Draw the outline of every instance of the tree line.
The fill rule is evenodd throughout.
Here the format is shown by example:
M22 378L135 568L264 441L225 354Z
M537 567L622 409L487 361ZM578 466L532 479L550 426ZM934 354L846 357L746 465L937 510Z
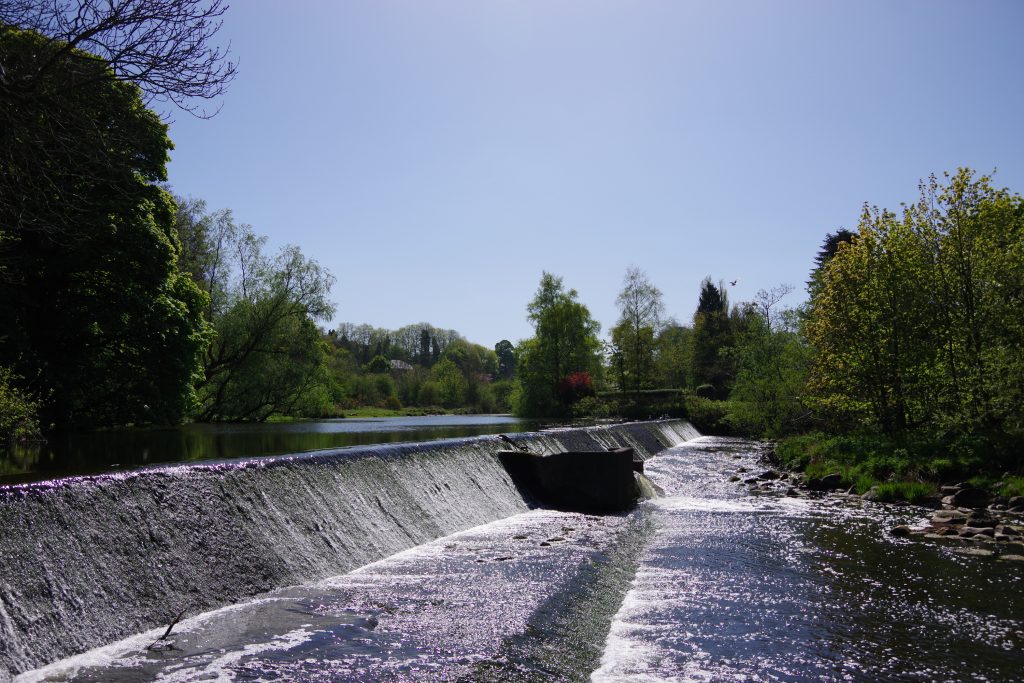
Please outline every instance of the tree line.
M921 182L918 198L898 213L865 205L855 232L843 228L827 234L811 269L805 302L793 308L783 304L793 287L781 284L759 290L752 300L731 304L726 283L705 277L697 294L696 309L688 325L664 316L662 294L639 268L628 268L617 302L621 314L606 342L575 289L566 289L561 279L546 272L527 311L536 333L516 347L520 373L514 394L516 410L523 415L600 415L602 395L674 388L683 394L683 411L707 430L770 438L819 433L795 459L806 465L815 459L806 450L835 435L834 448L851 452L845 467L861 489L882 477L936 477L1021 468L1024 442L1024 201L1019 194L993 187L991 177L962 169Z

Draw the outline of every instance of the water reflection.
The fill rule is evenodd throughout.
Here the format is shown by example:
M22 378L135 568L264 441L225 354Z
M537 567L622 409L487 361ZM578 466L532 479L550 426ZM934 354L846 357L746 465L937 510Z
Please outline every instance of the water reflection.
M45 444L18 446L10 454L0 454L0 485L21 483L71 475L98 473L156 464L283 454L322 449L396 442L422 441L534 430L543 425L506 415L436 415L430 416L358 419L339 419L267 424L194 424L175 427L145 428L52 435Z

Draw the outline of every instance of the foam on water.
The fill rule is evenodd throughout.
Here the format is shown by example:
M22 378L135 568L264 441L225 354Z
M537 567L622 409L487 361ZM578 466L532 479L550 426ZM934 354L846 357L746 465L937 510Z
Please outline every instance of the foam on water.
M310 585L457 532L525 512L530 506L495 456L505 445L494 437L479 437L414 444L387 445L264 458L159 468L0 488L0 589L0 679L79 652L90 651L134 633L158 629L180 611L196 614L286 585ZM693 429L680 420L512 435L512 439L538 453L632 445L645 458L684 439ZM424 565L435 548L420 547L406 558Z
M794 499L778 493L748 492L742 484L728 482L730 475L764 469L759 445L730 439L699 438L667 452L647 464L647 475L666 491L666 498L646 503L657 530L642 557L637 572L610 629L601 662L591 679L598 682L645 681L995 680L1012 678L1024 663L1024 624L1020 573L1006 563L966 561L942 547L891 539L881 529L919 517L913 510L850 507L854 501Z

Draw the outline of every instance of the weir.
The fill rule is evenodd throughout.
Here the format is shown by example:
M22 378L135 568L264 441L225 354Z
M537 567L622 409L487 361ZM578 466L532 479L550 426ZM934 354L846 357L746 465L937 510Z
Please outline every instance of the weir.
M496 456L504 444L493 436L419 443L370 446L255 459L172 466L0 488L0 679L166 623L180 614L194 614L277 588L338 575L422 543L528 510L530 505L513 483ZM699 435L685 420L667 420L517 434L511 439L537 453L629 447L645 458Z

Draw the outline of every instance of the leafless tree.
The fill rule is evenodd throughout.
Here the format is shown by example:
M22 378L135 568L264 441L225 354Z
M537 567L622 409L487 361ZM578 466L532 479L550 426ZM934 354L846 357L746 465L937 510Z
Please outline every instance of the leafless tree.
M0 49L0 100L29 98L54 69L66 68L67 60L99 60L117 78L136 83L143 92L146 103L165 102L201 117L213 115L201 103L221 96L236 73L237 65L228 59L229 47L214 46L213 39L221 27L221 18L228 7L223 0L0 0L0 33L14 28L35 31L47 39L46 47L30 67L12 70L4 64L5 52ZM106 69L94 69L89 72L100 78Z
M773 331L773 326L777 326L779 314L776 308L781 301L793 291L793 286L786 284L782 284L773 287L769 290L760 289L755 296L753 303L759 313L763 316L769 331Z

